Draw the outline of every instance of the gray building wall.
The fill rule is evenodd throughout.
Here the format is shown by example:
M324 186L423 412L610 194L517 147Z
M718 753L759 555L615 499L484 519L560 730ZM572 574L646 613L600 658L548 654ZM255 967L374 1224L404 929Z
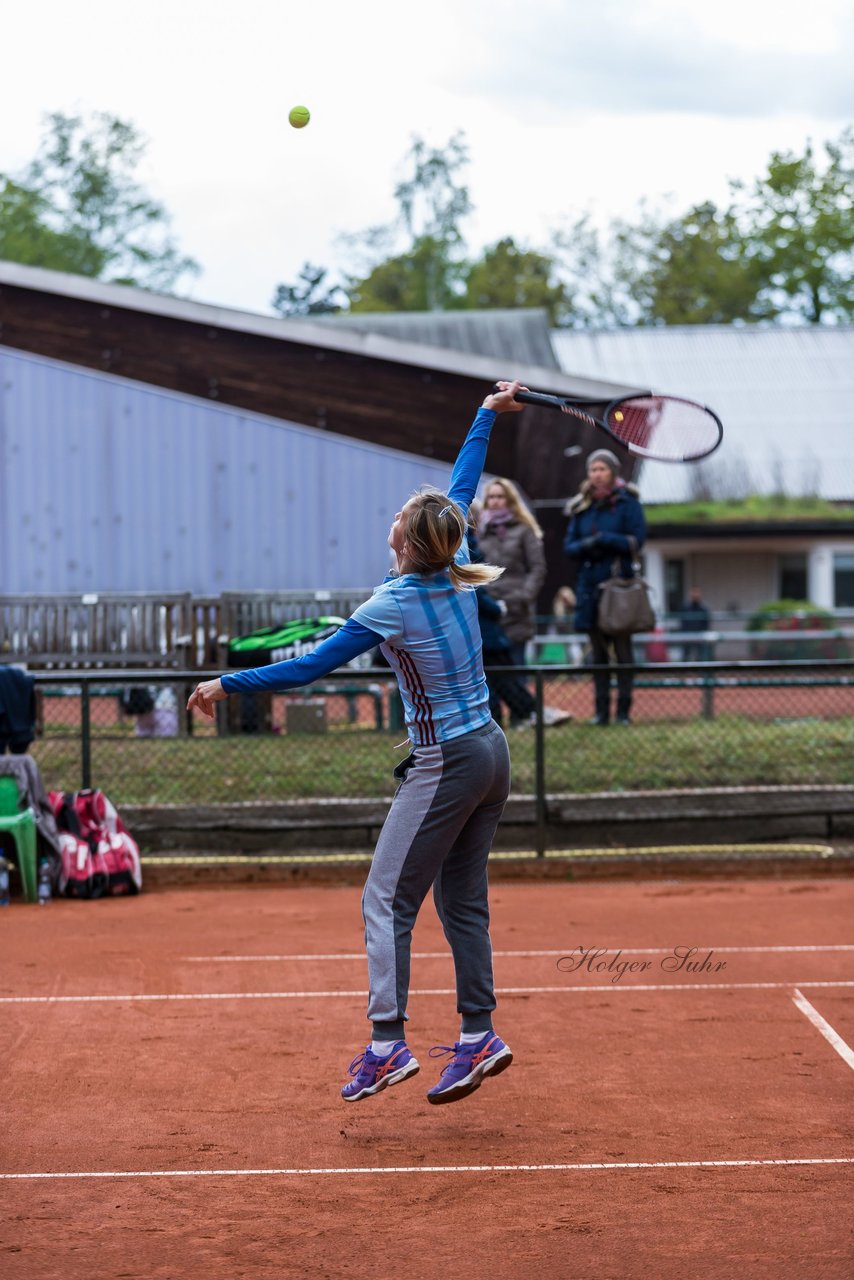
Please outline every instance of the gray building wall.
M418 484L448 485L450 466L409 455L0 347L0 594L61 593L121 591L218 593L225 591L369 587L382 579L389 565L385 539L394 513Z

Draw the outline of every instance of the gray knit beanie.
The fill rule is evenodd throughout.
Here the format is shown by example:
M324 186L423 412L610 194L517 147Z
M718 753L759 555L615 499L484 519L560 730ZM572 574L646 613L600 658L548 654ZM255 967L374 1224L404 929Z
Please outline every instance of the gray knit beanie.
M590 465L597 461L604 462L606 466L610 469L615 476L619 475L621 468L621 464L619 458L611 451L607 449L599 449L591 453L586 460L586 466L589 470Z

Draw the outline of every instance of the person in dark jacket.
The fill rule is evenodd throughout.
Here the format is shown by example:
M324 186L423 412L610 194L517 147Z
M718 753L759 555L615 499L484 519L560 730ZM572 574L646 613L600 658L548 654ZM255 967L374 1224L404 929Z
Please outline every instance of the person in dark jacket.
M637 489L620 478L620 461L611 450L601 449L591 453L587 460L587 476L578 493L567 505L565 512L570 518L564 544L565 555L578 562L574 624L577 631L587 633L590 639L593 665L606 667L610 664L612 647L619 667L634 662L631 635L607 636L597 626L599 588L616 569L621 577L633 577L633 562L645 540L645 520ZM595 697L595 716L592 723L602 726L609 724L611 675L606 669L594 673ZM629 725L632 700L633 677L631 671L617 669L617 724Z
M699 588L692 587L688 601L684 603L680 612L680 631L692 633L707 632L710 628L711 615L703 600ZM683 645L682 660L688 662L697 661L704 662L709 660L711 647L707 642L696 642Z

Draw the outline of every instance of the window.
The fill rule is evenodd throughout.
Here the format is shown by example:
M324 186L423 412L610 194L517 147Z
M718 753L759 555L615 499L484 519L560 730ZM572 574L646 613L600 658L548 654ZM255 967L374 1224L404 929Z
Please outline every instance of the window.
M670 559L665 561L665 581L666 611L671 614L678 614L682 609L685 598L685 562L681 560Z
M834 604L836 608L854 608L854 553L836 553L834 557Z
M778 562L778 581L779 585L778 598L791 600L804 601L808 599L807 570L807 558L805 553L780 555Z

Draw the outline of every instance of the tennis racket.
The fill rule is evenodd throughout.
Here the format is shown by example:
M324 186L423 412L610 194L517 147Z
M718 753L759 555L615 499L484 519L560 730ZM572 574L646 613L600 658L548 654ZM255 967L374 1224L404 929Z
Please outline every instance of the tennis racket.
M590 398L569 398L531 391L518 391L515 399L525 403L553 408L587 425L592 425L604 431L633 454L653 460L682 463L695 462L710 455L719 445L723 437L722 422L711 409L683 398L649 393L618 399L606 405L600 416L596 413L604 402Z

